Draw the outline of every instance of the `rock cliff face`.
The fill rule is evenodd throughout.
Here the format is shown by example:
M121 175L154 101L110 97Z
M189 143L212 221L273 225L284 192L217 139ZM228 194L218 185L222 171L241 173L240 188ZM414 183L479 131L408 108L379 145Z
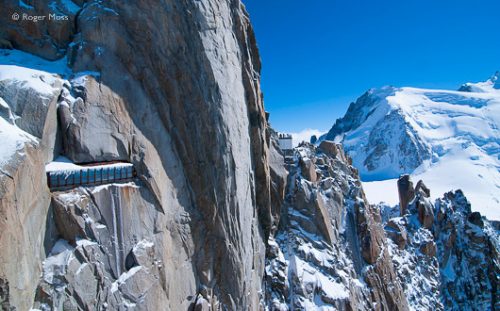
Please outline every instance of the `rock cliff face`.
M22 74L23 82L16 78L20 75L11 66L2 66L0 77L0 101L4 113L0 119L0 141L2 145L0 175L0 244L3 250L0 254L0 281L3 285L0 290L1 304L4 309L10 310L13 306L26 311L32 304L32 299L26 299L26 293L33 295L41 269L41 262L45 256L45 249L51 247L50 238L44 238L50 229L50 193L48 192L44 167L46 162L51 160L57 147L56 140L57 119L56 108L58 97L62 89L62 80L48 73L29 69ZM28 83L33 87L24 87Z
M241 1L172 1L114 1L38 1L28 2L8 1L2 4L1 30L2 47L16 50L2 50L2 64L15 64L17 76L2 76L0 95L16 121L9 126L27 137L9 155L7 163L2 163L1 246L7 250L0 254L1 302L6 309L27 310L34 304L38 309L91 308L97 305L120 310L134 305L140 309L186 309L194 304L232 309L255 309L259 304L266 238L272 227L271 188L266 122L259 83L260 62L253 32ZM132 184L50 194L45 181L44 165L60 153L77 163L123 160L134 164L139 177ZM53 13L69 18L62 22L11 20L12 13L45 16ZM24 73L32 69L43 69L33 84ZM35 86L46 83L49 79L52 93L46 94ZM23 50L47 59L36 59L16 51ZM36 284L41 273L42 281Z

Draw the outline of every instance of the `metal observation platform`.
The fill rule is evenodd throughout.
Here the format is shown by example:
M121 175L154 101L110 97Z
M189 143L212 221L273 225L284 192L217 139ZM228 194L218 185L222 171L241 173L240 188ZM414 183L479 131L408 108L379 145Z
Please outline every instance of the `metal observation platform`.
M81 186L94 186L112 183L130 181L136 176L136 172L132 163L124 162L111 162L84 164L75 164L63 157L59 157L54 161L46 165L46 172L48 185L51 191L64 190Z

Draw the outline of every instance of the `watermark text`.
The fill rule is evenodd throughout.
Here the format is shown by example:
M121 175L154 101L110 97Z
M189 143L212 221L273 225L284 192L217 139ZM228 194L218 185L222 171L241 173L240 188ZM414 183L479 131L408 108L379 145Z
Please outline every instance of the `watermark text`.
M44 15L32 15L25 13L20 13L14 12L11 17L13 21L28 21L32 22L49 21L69 21L69 16L65 15L52 14Z

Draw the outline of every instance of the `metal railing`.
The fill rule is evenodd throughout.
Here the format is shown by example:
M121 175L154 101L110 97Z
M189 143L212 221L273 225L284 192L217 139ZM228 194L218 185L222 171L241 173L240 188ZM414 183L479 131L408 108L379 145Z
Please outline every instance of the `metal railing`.
M108 167L104 166L83 168L83 169L72 171L51 171L46 173L47 177L48 185L51 190L62 190L82 186L91 186L100 185L117 182L130 181L136 176L136 171L132 165L128 165L126 166L112 166Z

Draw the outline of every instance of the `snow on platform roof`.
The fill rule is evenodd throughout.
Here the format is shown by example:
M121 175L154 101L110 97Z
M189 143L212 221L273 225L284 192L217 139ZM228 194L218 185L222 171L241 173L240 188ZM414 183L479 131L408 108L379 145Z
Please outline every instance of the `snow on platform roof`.
M100 163L96 165L89 164L81 165L73 163L71 160L63 156L61 156L46 165L46 172L60 172L62 171L67 172L71 172L90 169L110 168L117 167L115 168L128 167L132 167L134 164L124 162L120 162Z

